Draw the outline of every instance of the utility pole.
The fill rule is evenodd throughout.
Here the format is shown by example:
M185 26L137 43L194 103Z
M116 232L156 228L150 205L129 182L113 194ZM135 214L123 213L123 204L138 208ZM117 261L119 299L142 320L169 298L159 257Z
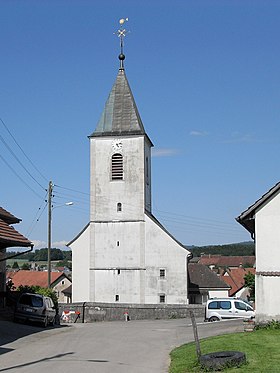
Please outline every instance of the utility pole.
M50 288L51 284L51 238L52 218L52 200L53 194L52 196L53 190L53 185L52 181L49 182L48 193L48 267L47 265L48 271L48 288Z

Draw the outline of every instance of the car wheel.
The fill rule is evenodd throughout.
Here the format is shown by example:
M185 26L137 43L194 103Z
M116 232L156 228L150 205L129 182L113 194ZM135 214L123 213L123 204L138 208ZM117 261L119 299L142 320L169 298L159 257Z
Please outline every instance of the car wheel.
M218 320L220 319L216 316L211 316L213 317L210 317L209 321L212 322L220 321Z
M50 323L51 326L54 326L55 324L55 318L54 316Z
M43 327L45 327L45 329L48 325L48 317L46 316L43 322Z

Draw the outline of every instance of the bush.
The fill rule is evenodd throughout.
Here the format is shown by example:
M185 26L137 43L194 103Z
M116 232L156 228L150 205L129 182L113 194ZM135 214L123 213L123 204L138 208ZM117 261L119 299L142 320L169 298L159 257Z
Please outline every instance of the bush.
M21 293L35 293L46 296L50 297L52 299L56 309L58 309L58 299L56 293L51 289L47 288L43 288L39 286L33 286L35 285L30 286L26 285L25 286L21 285L16 289Z
M274 330L280 329L280 321L274 320L273 320L269 322L264 324L260 324L256 326L256 329Z

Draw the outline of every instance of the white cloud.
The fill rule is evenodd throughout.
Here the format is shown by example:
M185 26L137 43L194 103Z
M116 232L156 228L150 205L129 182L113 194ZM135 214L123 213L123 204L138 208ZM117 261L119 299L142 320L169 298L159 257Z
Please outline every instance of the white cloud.
M242 134L242 133L236 131L236 132L231 133L230 138L221 142L226 143L248 143L257 142L261 142L261 140L256 139L254 135L247 133Z
M34 245L34 249L39 249L48 247L47 242L38 240L31 240L31 241ZM52 248L64 249L64 250L69 248L66 247L66 243L67 245L68 241L61 240L63 241L52 242Z
M47 243L44 241L36 240L32 240L31 238L31 241L34 245L34 249L46 248L47 247Z
M61 241L53 242L52 245L53 248L66 249L68 249L66 245L69 241L63 241L65 240Z
M206 136L209 134L205 131L201 131L194 130L190 131L189 135L194 136Z
M155 157L161 157L172 156L178 153L178 150L169 148L163 148L157 149L159 148L153 148L152 151L152 156Z

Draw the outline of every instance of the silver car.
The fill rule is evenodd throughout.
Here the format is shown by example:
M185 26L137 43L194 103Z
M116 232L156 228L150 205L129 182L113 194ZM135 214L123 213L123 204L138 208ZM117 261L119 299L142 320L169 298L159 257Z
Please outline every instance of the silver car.
M38 294L26 293L22 293L17 302L15 311L14 316L14 322L21 321L26 322L28 321L41 323L46 328L49 324L54 326L56 314L56 310L53 302L51 298L49 297Z

